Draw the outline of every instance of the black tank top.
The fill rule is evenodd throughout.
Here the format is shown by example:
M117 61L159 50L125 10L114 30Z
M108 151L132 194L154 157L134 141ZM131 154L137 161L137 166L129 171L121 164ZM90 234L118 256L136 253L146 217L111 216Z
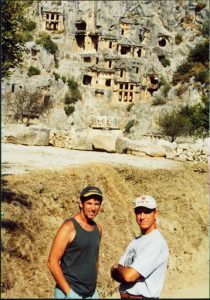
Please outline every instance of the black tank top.
M73 222L75 228L76 234L72 242L69 243L66 248L60 264L62 270L67 281L75 292L81 296L84 297L92 296L95 292L97 275L97 265L99 249L100 237L99 231L97 226L95 223L93 231L87 231L81 227L81 225L73 218L68 219Z

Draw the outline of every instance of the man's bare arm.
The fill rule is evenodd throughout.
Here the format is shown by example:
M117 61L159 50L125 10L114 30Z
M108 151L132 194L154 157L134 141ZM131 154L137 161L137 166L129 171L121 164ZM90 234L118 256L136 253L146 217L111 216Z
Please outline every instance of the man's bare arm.
M131 267L125 267L119 264L116 264L112 266L111 271L111 277L118 282L122 283L123 282L131 283L132 282L141 281L143 278L136 270Z

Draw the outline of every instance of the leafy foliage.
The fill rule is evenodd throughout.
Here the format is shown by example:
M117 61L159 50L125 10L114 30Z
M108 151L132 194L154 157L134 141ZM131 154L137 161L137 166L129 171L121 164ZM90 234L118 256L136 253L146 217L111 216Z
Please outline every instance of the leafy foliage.
M60 76L58 73L54 72L53 72L54 77L55 75L55 80L58 81L58 80L60 77Z
M69 95L70 99L69 103L74 103L79 100L83 98L82 97L81 94L79 90L78 83L72 78L71 78L67 80L67 83L69 88L69 92L68 97Z
M188 82L193 75L195 77L195 81L199 81L203 84L204 83L208 83L208 71L209 49L209 45L207 40L202 43L197 44L195 48L191 50L189 54L186 62L179 66L173 77L173 83L176 84L179 82Z
M178 33L177 33L175 37L175 42L177 45L181 43L183 40L182 34Z
M37 39L36 43L43 46L45 50L49 52L51 54L55 55L57 53L58 49L58 47L56 43L52 41L50 35L46 33L42 33L41 35L40 33L40 37L41 38Z
M162 91L162 93L164 97L167 97L168 93L171 88L171 87L167 80L166 81L164 77L161 77L160 82L160 86L163 86Z
M203 94L202 98L202 102L194 106L190 106L188 105L184 107L179 111L174 111L170 113L165 114L159 118L158 122L161 128L163 134L171 137L171 141L175 140L177 136L184 135L191 135L199 137L207 137L209 130L209 101L207 96Z
M1 37L2 53L2 76L9 76L9 69L14 67L22 62L22 52L25 40L25 38L23 34L25 30L25 26L28 21L25 16L28 8L32 2L30 1L24 1L18 0L20 1L8 0L1 0L2 22L2 33Z
M202 98L202 103L200 103L194 106L186 106L181 109L180 114L189 120L189 124L190 124L188 134L193 135L200 137L206 137L208 136L209 128L209 100L207 95L203 95Z
M159 118L158 122L161 128L163 134L171 137L171 142L173 142L176 138L178 136L187 134L189 126L188 119L182 116L179 112L175 111L174 111L170 113L166 113Z
M161 59L160 61L164 68L165 67L170 66L170 60L166 58Z
M134 125L135 124L135 120L131 120L126 124L125 129L124 133L125 131L125 133L129 133L131 129Z
M153 106L163 105L166 104L166 101L163 97L159 96L155 98L152 103Z
M30 77L35 75L39 75L40 74L40 70L37 68L33 66L30 66L28 70L27 76L28 75Z
M131 112L130 111L133 105L133 103L132 103L128 104L128 106L126 108L127 112Z
M66 105L64 108L64 110L67 116L68 116L74 112L75 111L75 107L72 105Z

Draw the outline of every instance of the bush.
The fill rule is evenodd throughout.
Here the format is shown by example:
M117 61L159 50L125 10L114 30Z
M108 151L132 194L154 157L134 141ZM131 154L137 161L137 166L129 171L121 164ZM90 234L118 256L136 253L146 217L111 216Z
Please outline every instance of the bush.
M166 81L164 77L161 77L160 82L160 86L163 86L162 91L163 96L166 97L167 97L169 91L171 87L169 83Z
M175 141L176 137L178 136L187 134L189 131L189 122L187 118L182 116L178 111L173 111L170 113L166 113L159 118L158 123L161 128L163 134L171 137L171 142Z
M65 84L67 80L65 76L62 76L61 79L62 79Z
M182 34L178 33L177 33L175 37L175 42L177 45L181 43L183 40Z
M201 31L202 35L207 38L209 35L209 21L207 21L203 23Z
M64 108L64 110L67 116L68 116L74 112L75 111L75 107L72 105L66 105Z
M189 134L198 137L207 137L209 132L209 100L207 95L203 94L202 98L202 102L194 106L185 106L179 111L174 111L170 113L167 113L159 118L158 123L162 130L162 133L166 135L171 137L171 141L175 140L177 136Z
M178 67L173 77L173 84L177 84L179 82L187 82L191 79L190 78L194 76L195 77L195 81L200 82L201 82L201 84L208 82L208 74L207 76L208 71L209 49L208 41L204 41L203 43L197 44L195 48L191 50L187 58L187 59L188 60Z
M75 80L71 78L72 79L68 79L67 82L68 86L70 90L74 90L78 89L78 84Z
M54 77L55 75L55 80L58 81L58 80L60 77L60 76L58 73L54 72L53 72Z
M30 77L35 75L39 75L40 74L40 70L38 68L31 66L30 66L28 70L27 76L28 75Z
M67 82L69 89L71 101L71 103L74 103L79 100L83 98L82 97L78 87L78 83L72 78L70 79L68 79Z
M46 34L47 33L43 33L39 36L41 37L35 42L38 44L42 45L46 51L47 51L52 54L55 55L57 53L58 49L58 48L57 44L52 41L50 35Z
M193 73L191 72L193 65L193 64L189 62L186 62L181 65L180 65L176 71L173 76L173 83L176 84L179 82L184 82L189 81L189 80L193 75Z
M166 97L167 97L168 93L171 88L170 84L166 83L163 88L162 91L163 96Z
M209 59L209 45L208 41L205 41L205 42L197 44L195 48L191 50L188 57L188 61L191 62L197 62L204 63L202 64L208 63Z
M21 32L21 37L23 42L25 43L33 40L33 36L31 32L26 31L22 33Z
M135 120L131 120L126 124L125 129L124 133L125 131L125 133L129 133L131 128L134 126L135 122Z
M170 66L170 60L166 58L161 59L160 61L164 68L165 67Z
M64 101L65 104L72 104L73 102L70 94L68 92L65 96Z
M194 106L186 106L181 109L180 114L189 120L189 125L190 123L189 130L189 134L200 137L206 137L208 136L209 128L209 100L207 95L203 94L202 97L202 103L197 104Z
M202 84L204 83L208 83L209 79L209 73L207 69L206 71L200 72L196 74L195 75L195 81L197 82L201 82Z
M202 2L204 1L200 1L196 4L195 11L196 13L201 11L202 10L206 7L206 3Z
M132 103L128 104L128 106L126 108L127 112L131 112L130 111L133 105L133 103Z
M36 28L36 22L35 22L31 20L25 20L23 25L23 29L26 31L30 31L28 32L35 30Z
M163 105L167 102L166 101L163 97L159 96L160 97L157 97L153 100L152 105L154 106Z

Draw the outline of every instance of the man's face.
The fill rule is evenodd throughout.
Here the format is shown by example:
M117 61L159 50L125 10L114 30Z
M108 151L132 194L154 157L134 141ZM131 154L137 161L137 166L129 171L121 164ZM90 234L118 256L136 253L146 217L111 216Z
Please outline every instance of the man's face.
M151 209L144 207L137 207L136 209L135 207L136 221L138 225L139 225L143 233L148 233L153 230L156 226L156 219L157 213L156 209Z
M89 219L92 219L96 217L100 209L101 203L98 199L92 198L89 199L85 201L80 203L80 206L83 211L84 215Z

